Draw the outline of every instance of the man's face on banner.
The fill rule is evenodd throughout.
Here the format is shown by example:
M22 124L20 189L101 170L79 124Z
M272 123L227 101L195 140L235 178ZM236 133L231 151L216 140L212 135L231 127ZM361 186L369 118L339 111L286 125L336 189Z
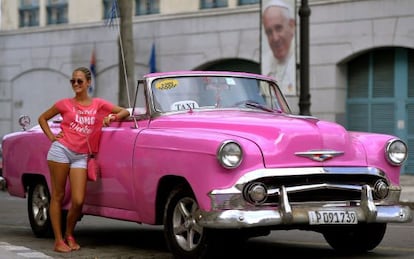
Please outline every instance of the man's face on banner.
M294 19L290 18L287 9L281 7L275 6L270 6L264 11L263 16L263 24L265 33L267 37L269 46L272 51L275 58L281 62L284 62L289 53L290 45L291 45L295 30L295 23Z

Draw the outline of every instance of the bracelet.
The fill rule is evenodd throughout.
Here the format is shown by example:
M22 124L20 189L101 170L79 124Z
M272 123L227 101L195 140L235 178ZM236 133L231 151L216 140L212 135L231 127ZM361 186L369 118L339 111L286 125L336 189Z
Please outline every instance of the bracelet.
M109 114L109 116L108 114L109 120L113 120L111 119L114 118L114 120L118 120L119 118L117 114Z

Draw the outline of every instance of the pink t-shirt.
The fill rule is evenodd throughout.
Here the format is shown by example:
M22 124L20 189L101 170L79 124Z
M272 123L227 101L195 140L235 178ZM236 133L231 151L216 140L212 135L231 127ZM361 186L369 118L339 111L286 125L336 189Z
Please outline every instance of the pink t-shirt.
M63 137L58 139L58 141L74 152L81 153L89 153L88 140L93 152L98 152L99 142L101 134L101 129L103 125L103 121L104 117L111 113L114 107L114 105L104 99L98 98L93 98L91 105L85 106L78 103L72 98L66 98L60 100L55 103L55 106L59 111L63 119L60 126L63 133Z

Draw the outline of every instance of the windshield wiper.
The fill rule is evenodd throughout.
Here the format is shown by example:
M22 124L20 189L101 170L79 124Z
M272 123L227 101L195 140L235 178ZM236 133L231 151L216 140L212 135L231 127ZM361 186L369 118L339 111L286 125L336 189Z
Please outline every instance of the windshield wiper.
M245 104L246 107L254 108L269 112L276 112L281 113L281 111L279 110L274 110L267 107L256 102L250 101L246 101Z

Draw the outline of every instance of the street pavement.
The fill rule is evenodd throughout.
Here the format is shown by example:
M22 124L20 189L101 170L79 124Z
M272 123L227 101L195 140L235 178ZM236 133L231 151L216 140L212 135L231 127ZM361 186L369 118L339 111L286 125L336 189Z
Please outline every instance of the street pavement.
M53 259L53 258L45 254L40 252L34 251L26 247L20 246L15 246L5 242L0 242L0 259Z
M4 242L0 242L0 259L26 259L28 258L33 259L37 258L38 259L47 259L52 258L40 252L35 251L31 251L31 250L25 247L14 246ZM414 209L414 174L405 174L400 176L400 182L402 189L400 200L401 204L409 205L411 209Z

